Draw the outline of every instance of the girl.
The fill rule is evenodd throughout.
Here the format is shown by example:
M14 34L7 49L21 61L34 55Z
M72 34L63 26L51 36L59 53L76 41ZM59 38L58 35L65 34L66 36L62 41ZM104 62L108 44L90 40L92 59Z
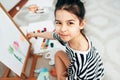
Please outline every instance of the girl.
M55 13L55 32L34 33L30 33L28 34L28 38L35 37L41 37L45 38L54 39L58 40L62 45L66 47L66 52L62 51L58 51L55 55L55 67L57 75L57 80L101 80L104 74L104 70L102 61L100 56L98 53L98 52L92 44L92 42L85 36L83 32L85 24L85 20L84 17L85 13L85 9L83 3L79 0L58 0L56 4Z

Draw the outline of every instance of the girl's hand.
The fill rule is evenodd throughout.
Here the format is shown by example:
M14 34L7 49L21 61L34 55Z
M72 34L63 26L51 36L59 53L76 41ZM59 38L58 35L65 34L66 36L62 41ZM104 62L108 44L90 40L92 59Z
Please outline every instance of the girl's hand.
M35 33L29 32L31 33L27 33L27 38L29 39L33 37L35 37Z

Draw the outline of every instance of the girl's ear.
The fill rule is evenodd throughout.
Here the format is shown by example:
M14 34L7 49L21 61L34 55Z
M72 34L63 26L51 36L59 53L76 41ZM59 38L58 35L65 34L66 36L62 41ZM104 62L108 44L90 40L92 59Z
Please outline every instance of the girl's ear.
M83 29L86 23L86 20L84 18L80 23L80 29Z

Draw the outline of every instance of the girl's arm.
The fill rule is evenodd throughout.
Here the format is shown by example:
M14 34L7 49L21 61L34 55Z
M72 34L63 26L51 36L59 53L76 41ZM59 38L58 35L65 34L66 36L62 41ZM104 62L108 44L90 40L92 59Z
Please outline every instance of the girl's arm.
M31 33L33 32L27 34L27 36L28 40L29 39L33 37L39 37L43 38L54 39L53 36L53 32L49 32L37 33Z

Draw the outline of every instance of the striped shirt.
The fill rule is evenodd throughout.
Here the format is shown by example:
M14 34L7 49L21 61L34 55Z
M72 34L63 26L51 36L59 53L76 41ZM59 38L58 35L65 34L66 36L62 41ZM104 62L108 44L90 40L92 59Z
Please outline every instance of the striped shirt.
M66 80L101 80L104 74L103 62L102 61L100 56L98 52L92 44L93 43L89 41L89 40L88 38L89 45L89 49L86 51L82 51L74 50L71 48L70 47L67 42L63 42L60 38L56 33L53 33L53 38L58 40L60 43L66 47L66 52L70 60L70 64L68 68L68 78L67 76Z

